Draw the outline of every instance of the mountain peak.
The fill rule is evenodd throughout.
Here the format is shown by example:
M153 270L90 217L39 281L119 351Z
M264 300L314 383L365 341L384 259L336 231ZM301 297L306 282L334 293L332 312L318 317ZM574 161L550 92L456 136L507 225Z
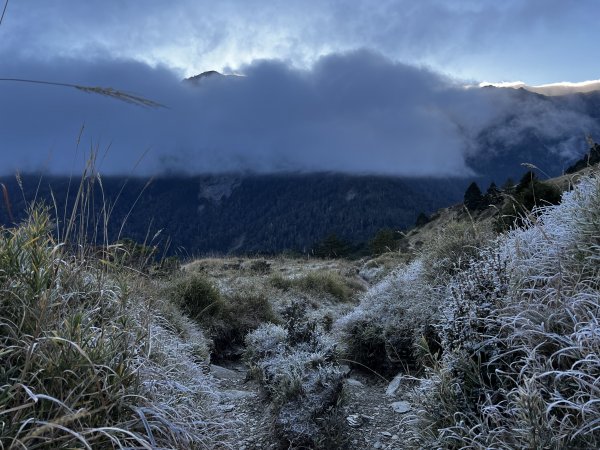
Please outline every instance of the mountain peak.
M196 84L202 81L203 79L215 77L220 77L225 76L219 72L214 70L209 70L211 71L206 71L194 76L185 79L184 81L190 82Z

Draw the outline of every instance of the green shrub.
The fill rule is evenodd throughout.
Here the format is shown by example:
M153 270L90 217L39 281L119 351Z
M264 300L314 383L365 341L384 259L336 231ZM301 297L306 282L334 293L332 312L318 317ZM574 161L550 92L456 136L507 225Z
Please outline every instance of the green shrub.
M331 271L323 272L310 272L296 278L286 278L278 274L271 277L269 281L273 287L286 291L291 289L295 289L303 292L307 292L319 295L328 295L339 301L345 302L350 300L356 292L363 290L362 285L335 272Z
M280 320L274 311L267 297L262 293L246 293L236 292L224 297L222 309L210 320L202 321L214 343L215 357L220 358L226 357L231 352L240 352L246 335L265 323L276 323Z
M224 307L224 302L219 292L207 278L202 275L195 273L184 276L176 281L171 288L171 298L192 318L202 322L204 318L217 316Z
M534 173L530 171L524 175L515 190L514 196L510 197L502 208L495 225L497 231L501 232L509 229L514 226L523 226L526 222L525 218L530 215L534 208L559 204L561 200L561 191L555 186L541 181L537 179Z
M386 228L377 232L373 238L369 242L369 248L372 255L380 255L384 253L396 251L400 248L402 237L401 233L388 228Z
M278 318L265 294L258 292L243 293L238 291L222 295L214 285L203 274L193 273L184 276L175 282L168 288L169 296L175 304L180 306L190 317L199 323L213 342L213 357L217 359L229 356L231 352L240 352L246 334L266 322L277 322Z

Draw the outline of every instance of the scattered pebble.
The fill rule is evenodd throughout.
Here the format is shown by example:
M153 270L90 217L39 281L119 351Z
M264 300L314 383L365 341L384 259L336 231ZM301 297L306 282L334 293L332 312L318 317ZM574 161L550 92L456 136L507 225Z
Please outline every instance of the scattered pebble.
M391 403L391 406L394 411L401 414L409 412L411 409L411 404L405 401L397 401L399 402L395 402Z
M362 417L358 414L354 414L347 417L346 420L349 426L353 428L357 428L361 426L364 422Z
M360 387L364 387L364 384L358 380L352 378L348 378L346 381L347 384L351 386Z

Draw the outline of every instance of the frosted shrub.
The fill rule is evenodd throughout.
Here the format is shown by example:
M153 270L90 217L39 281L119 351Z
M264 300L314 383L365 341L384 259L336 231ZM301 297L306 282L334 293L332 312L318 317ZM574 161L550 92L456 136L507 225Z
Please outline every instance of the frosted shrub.
M435 320L439 311L439 292L425 279L423 265L419 259L407 265L398 268L364 294L358 307L337 322L336 327L348 358L375 369L390 369L400 365L414 366L415 362L414 346L424 335L428 336L428 346L436 347L437 337L430 326Z
M281 352L284 347L287 340L288 334L287 330L281 326L270 323L260 325L254 332L249 333L245 338L246 346L246 358L250 361L257 361L274 356Z
M323 428L335 406L342 388L343 373L337 363L335 345L320 332L315 322L307 320L304 309L296 302L283 314L286 321L285 327L266 323L246 336L247 348L245 358L254 374L275 406L275 426L277 435L286 445L303 448L313 448L322 437Z

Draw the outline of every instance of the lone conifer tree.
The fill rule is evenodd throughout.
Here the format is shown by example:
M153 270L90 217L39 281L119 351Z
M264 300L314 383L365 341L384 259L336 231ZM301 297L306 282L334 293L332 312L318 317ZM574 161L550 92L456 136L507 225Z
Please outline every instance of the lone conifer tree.
M469 186L465 192L464 197L464 204L469 210L473 210L481 208L483 204L483 197L480 189L476 182L472 182Z

